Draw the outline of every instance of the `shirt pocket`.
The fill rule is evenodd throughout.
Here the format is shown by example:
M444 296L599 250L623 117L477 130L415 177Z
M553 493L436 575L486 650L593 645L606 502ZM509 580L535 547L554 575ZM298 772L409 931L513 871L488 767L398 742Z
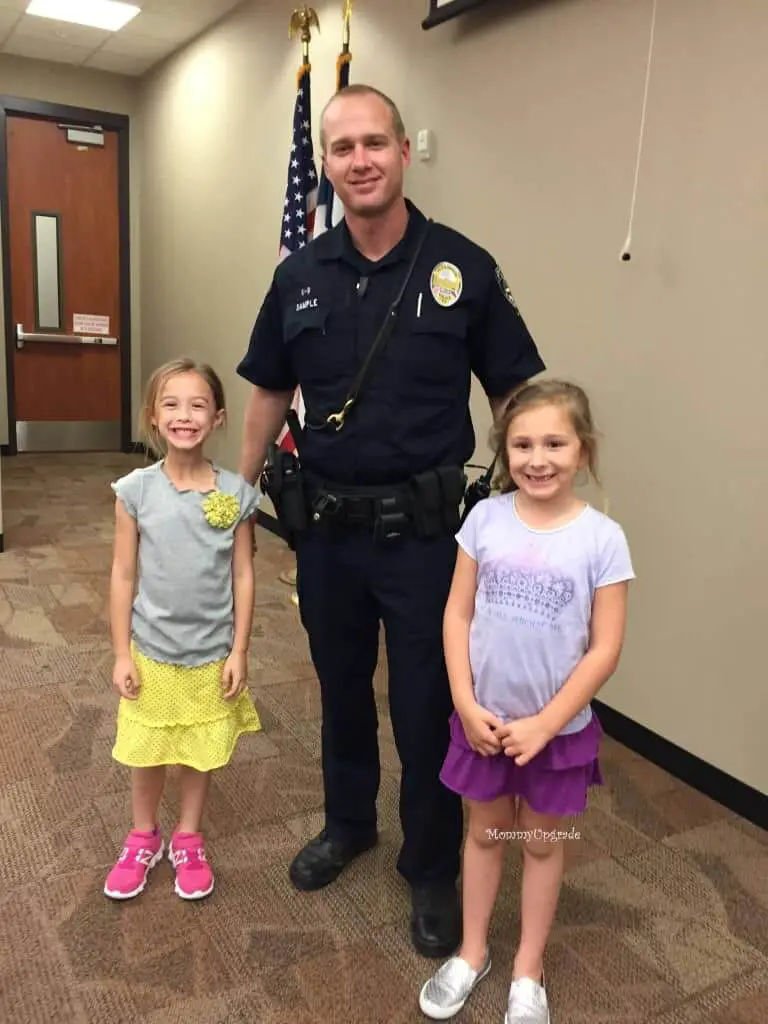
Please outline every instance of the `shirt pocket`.
M299 379L303 384L307 382L328 383L338 380L344 371L344 350L329 330L329 311L327 307L313 307L297 311L290 310L284 317L283 332L285 342L291 354L291 359Z
M467 337L469 323L468 310L462 307L448 308L439 307L431 302L425 302L420 315L413 318L398 350L399 370L406 380L422 389L448 392L455 395L456 389L464 384L468 377L470 367Z

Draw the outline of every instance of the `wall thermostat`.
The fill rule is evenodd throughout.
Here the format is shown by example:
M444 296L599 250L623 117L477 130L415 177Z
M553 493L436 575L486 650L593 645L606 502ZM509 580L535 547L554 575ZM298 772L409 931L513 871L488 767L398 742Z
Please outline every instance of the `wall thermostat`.
M428 129L423 129L418 131L416 141L417 154L421 160L426 161L432 157L434 145L433 136L433 132Z

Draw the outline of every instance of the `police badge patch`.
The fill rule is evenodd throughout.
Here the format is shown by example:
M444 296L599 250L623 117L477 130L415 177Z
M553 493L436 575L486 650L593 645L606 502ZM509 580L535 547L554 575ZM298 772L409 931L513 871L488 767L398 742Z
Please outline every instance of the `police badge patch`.
M463 289L463 277L458 267L450 262L442 261L433 268L430 279L430 290L436 302L444 307L449 307L455 304L460 297Z
M519 312L517 305L507 282L501 269L501 267L497 265L495 269L495 275L502 293L509 303Z

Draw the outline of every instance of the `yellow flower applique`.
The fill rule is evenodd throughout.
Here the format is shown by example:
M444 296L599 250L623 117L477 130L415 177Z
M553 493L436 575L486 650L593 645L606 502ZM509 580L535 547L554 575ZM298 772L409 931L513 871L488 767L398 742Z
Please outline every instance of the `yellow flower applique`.
M215 528L226 529L232 526L236 521L240 512L240 506L237 498L233 495L218 491L214 491L207 496L203 502L203 509L207 522Z

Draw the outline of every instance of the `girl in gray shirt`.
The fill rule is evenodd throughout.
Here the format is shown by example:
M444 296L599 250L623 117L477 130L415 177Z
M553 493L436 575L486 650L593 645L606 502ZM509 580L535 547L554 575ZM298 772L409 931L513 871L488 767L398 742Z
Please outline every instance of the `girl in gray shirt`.
M258 506L259 493L241 477L205 459L203 444L226 417L222 382L211 368L183 358L158 369L149 382L142 416L145 435L162 460L131 472L112 484L116 497L116 528L110 599L112 636L115 656L113 681L120 695L113 758L132 769L133 823L118 860L105 882L104 893L115 900L130 899L144 890L149 870L159 862L166 847L156 821L167 765L178 765L181 776L180 819L168 845L168 856L175 869L175 891L181 899L198 899L212 892L214 881L200 826L212 771L228 764L239 736L262 728L247 689L247 659L253 611L254 583L251 517Z

